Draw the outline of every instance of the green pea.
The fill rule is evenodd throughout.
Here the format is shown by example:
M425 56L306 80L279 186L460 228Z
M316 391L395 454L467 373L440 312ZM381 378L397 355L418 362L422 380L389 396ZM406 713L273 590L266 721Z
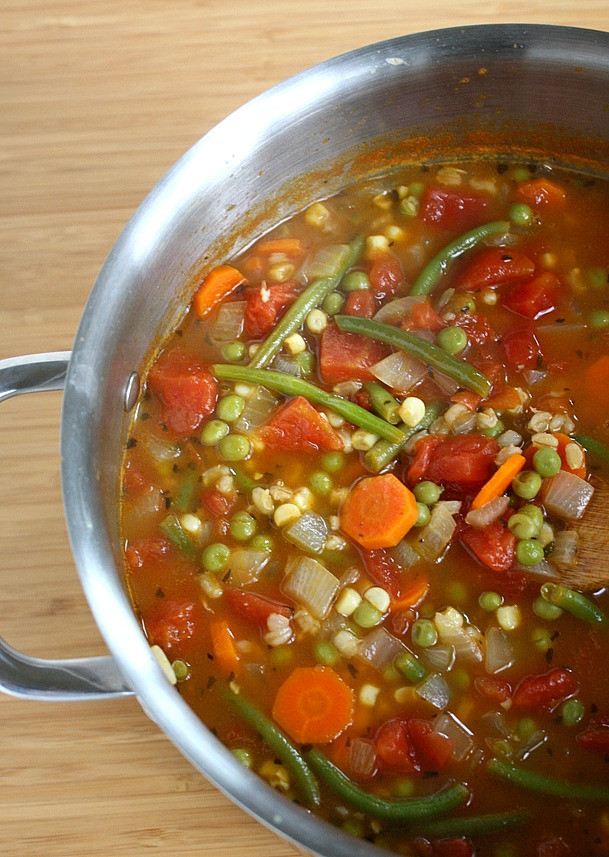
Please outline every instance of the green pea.
M219 400L216 408L218 417L228 423L233 422L239 418L243 412L245 405L245 400L240 396L236 394L229 394Z
M244 344L238 341L224 344L221 348L221 354L224 360L233 363L238 363L245 357L246 349Z
M269 658L273 666L280 667L287 665L293 660L293 651L291 647L287 646L279 646L271 650L269 654Z
M328 641L320 640L315 643L314 650L314 656L317 662L322 664L325 666L332 666L336 664L340 657L338 650Z
M230 550L227 545L220 543L212 543L205 548L202 553L201 560L202 565L205 570L211 573L218 573L225 569L229 561L230 555Z
M413 780L409 778L401 778L392 784L391 790L394 797L403 799L412 797L415 792L415 784Z
M438 501L444 489L431 481L426 480L419 483L413 488L413 492L417 501L428 506L432 505Z
M331 317L339 313L342 309L346 299L338 292L332 292L323 299L322 308L327 315Z
M419 214L420 202L418 198L412 194L400 200L399 209L400 213L408 217L413 218Z
M347 293L360 290L370 289L370 281L366 273L360 270L354 270L347 273L343 278L340 285L342 290Z
M605 330L609 328L609 311L600 309L591 311L588 317L588 324L595 329L600 330Z
M456 603L460 604L466 602L468 599L468 593L467 588L464 583L458 580L450 580L446 587L446 594L450 603Z
M424 193L425 189L425 184L422 182L412 182L408 187L408 194L418 198Z
M172 668L178 682L183 681L187 679L189 675L189 668L187 664L182 660L177 659L172 664Z
M309 351L304 351L294 356L294 359L300 368L302 373L305 375L309 375L313 373L315 366L315 356Z
M517 226L528 226L532 221L534 216L531 207L525 203L518 202L511 205L508 212L509 219Z
M463 691L468 689L471 684L471 678L466 669L458 668L453 670L451 677L452 684L455 689Z
M366 601L364 599L358 606L352 615L352 617L356 624L363 628L371 628L377 626L383 620L383 614L376 608Z
M316 471L311 476L309 480L309 484L312 490L317 494L323 496L328 494L332 490L333 484L331 477L325 471Z
M419 683L426 677L426 671L414 655L407 651L402 653L396 658L395 663L396 668L410 681L414 683Z
M525 566L531 566L536 565L544 559L544 551L542 545L534 539L529 538L518 541L516 548L516 558L518 562Z
M561 459L558 453L555 449L548 447L541 447L535 453L533 457L533 466L536 472L543 478L553 477L558 474L561 468Z
M217 419L214 419L206 423L201 432L201 442L207 446L213 446L219 443L229 432L229 427L227 423Z
M541 488L542 481L541 477L536 471L526 470L520 472L512 481L512 490L514 494L522 499L529 500L533 499L538 493Z
M436 344L449 354L454 355L458 354L464 350L468 345L468 341L466 333L462 328L455 326L449 326L438 332L436 339Z
M581 722L585 714L586 709L584 703L577 699L573 698L565 701L561 707L560 712L564 724L569 727L574 726Z
M431 513L428 506L425 503L417 502L418 517L414 525L416 527L422 527L426 525L430 521L431 517Z
M425 648L430 647L436 644L438 639L438 632L433 622L428 619L418 619L412 624L411 634L412 640L415 645Z
M516 513L509 518L508 523L508 527L518 540L528 540L532 539L539 534L539 529L531 517L518 513Z
M552 604L541 596L540 596L532 603L532 609L536 616L543 620L552 621L560 617L563 612L562 608Z
M495 755L501 756L505 758L510 758L513 753L513 749L511 745L508 740L504 739L498 739L493 742L492 746L492 750Z
M503 422L498 418L496 423L493 427L487 428L480 430L480 433L487 437L493 438L497 437L504 432L505 428Z
M390 683L397 683L401 678L400 674L392 664L388 664L382 671L383 681Z
M248 513L244 511L239 511L233 515L229 525L229 533L235 540L244 542L249 540L255 534L257 527L256 520Z
M521 741L525 741L531 737L538 729L537 723L531 717L522 717L519 721L516 727L516 734Z
M499 593L492 591L485 591L480 594L478 601L481 608L487 612L492 612L499 608L503 603L503 598Z
M523 166L519 166L514 168L512 172L512 178L517 182L521 182L528 181L531 177L531 172L528 167Z
M231 751L236 758L246 767L249 768L253 768L253 756L248 750L240 748L236 748Z
M258 534L253 537L249 545L255 550L259 550L269 552L271 552L273 548L273 542L272 538L267 535Z
M348 834L362 840L366 834L366 827L363 820L355 818L347 818L342 824L342 830Z
M606 268L595 267L586 270L585 275L587 282L595 289L604 291L606 289L609 282L609 273Z
M323 469L329 473L335 473L341 470L346 462L343 454L339 452L331 452L323 455L321 461Z
M239 461L245 459L250 454L251 446L249 439L242 435L233 435L229 434L221 439L218 446L220 454L223 458L229 461Z
M534 628L531 634L531 641L537 650L545 654L552 648L551 632L545 628Z
M543 513L540 507L532 504L527 504L518 509L518 514L524 515L533 520L537 529L537 534L540 533L544 523Z

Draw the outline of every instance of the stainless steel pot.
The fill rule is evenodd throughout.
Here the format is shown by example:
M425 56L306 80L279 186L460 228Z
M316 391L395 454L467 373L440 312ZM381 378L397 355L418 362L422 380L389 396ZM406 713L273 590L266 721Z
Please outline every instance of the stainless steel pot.
M329 857L386 854L368 843L357 841L289 802L240 765L196 717L159 670L125 595L117 517L120 466L129 412L138 395L138 370L147 362L153 345L184 311L194 275L209 262L245 247L260 231L315 198L337 190L346 181L386 170L403 160L448 159L462 153L539 158L586 167L609 162L609 33L545 26L493 25L429 32L369 46L321 64L270 90L229 116L193 147L146 198L112 249L85 308L73 351L0 361L0 400L19 393L65 388L62 424L62 475L65 510L75 561L92 611L112 655L106 657L48 662L23 656L0 640L0 687L9 694L47 700L66 700L136 694L144 708L199 771L260 821L308 852Z

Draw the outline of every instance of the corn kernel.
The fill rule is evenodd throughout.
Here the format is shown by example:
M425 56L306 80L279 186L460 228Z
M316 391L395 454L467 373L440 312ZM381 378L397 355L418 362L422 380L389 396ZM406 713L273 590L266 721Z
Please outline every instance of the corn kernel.
M391 224L386 227L384 234L389 241L393 243L402 241L406 239L407 235L404 229L394 224Z
M307 346L303 337L299 333L295 333L285 338L283 344L286 350L292 355L296 355L305 351Z
M271 266L267 271L267 279L275 283L281 283L285 282L293 276L295 272L295 267L292 263L286 262L281 262Z
M367 237L366 242L366 255L369 257L373 257L381 253L386 253L389 249L389 241L386 236L381 234L382 235L372 235Z
M172 685L174 685L178 682L172 666L162 648L157 645L151 646L151 651L163 673Z
M199 578L199 583L204 594L208 598L214 600L222 596L223 592L223 589L216 576L210 573L204 573Z
M322 228L328 224L331 218L331 214L328 208L320 202L317 202L308 207L305 213L305 220L308 225L318 228Z
M375 586L366 590L363 596L365 600L382 613L386 613L389 608L390 604L390 596L385 590L380 587Z
M293 503L284 503L276 508L273 517L275 525L279 527L283 527L296 520L300 517L301 512L297 505Z
M352 657L357 653L360 642L357 636L347 629L342 629L335 634L332 641L337 650L346 657Z
M356 429L352 435L351 440L353 449L363 451L367 451L372 448L379 439L379 436L363 429Z
M482 290L481 296L483 303L489 306L493 306L497 304L498 298L497 293L492 289L486 288Z
M369 684L364 684L361 688L359 694L359 700L362 705L372 708L376 703L380 691L379 687Z
M335 610L341 615L347 617L352 615L363 599L356 590L350 587L346 587L340 594L335 605Z
M249 345L248 350L248 357L253 358L256 353L259 349L260 345L256 343L253 343Z
M310 510L312 508L314 501L314 496L311 490L307 487L302 487L295 492L290 500L303 512Z
M325 415L330 425L334 428L339 428L344 425L345 421L343 417L336 413L332 411L326 411Z
M306 326L309 331L314 334L319 334L326 328L328 320L326 313L319 309L313 309L308 314L306 318Z
M546 252L541 255L539 260L541 267L548 269L556 268L558 261L556 254L550 252Z
M448 186L457 186L461 184L463 180L463 176L466 175L466 171L462 169L449 166L443 166L436 172L436 180L441 184Z
M401 200L408 196L409 192L409 190L408 186L407 186L402 185L397 188L398 199Z
M192 535L196 536L200 533L202 526L201 520L193 514L188 513L182 515L180 518L180 523L183 530Z
M240 382L235 385L234 390L236 394L244 398L248 398L253 393L253 389L250 385Z
M521 619L521 615L519 607L516 605L504 605L496 609L496 614L497 620L502 629L506 631L511 631L516 629L520 625Z
M554 533L553 529L549 523L544 521L540 532L537 538L543 548L550 544L554 539Z
M376 195L372 200L375 205L383 210L390 210L393 204L393 200L390 194L385 192L383 192Z
M261 766L258 773L268 782L270 786L280 791L287 792L290 787L290 777L289 772L283 764L279 764L270 760L266 760Z
M415 704L418 700L414 686L403 686L398 688L394 692L394 700L399 704L404 705Z
M412 427L416 426L423 418L425 414L425 403L419 398L415 396L410 396L403 400L398 411L399 417L407 426Z

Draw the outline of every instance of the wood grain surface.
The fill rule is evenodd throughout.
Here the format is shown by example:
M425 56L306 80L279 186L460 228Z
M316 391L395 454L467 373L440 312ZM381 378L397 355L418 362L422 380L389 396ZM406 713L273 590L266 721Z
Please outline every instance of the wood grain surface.
M604 0L596 2L467 0L452 4L438 0L206 0L2 0L0 10L0 357L70 347L85 300L105 257L132 211L175 159L227 113L276 82L330 56L373 41L435 27L506 21L553 23L609 29L609 8ZM132 700L71 704L42 704L0 696L0 854L10 857L139 857L145 855L216 857L247 852L250 857L291 857L298 852L248 817L196 773ZM13 645L35 656L80 656L105 652L83 597L68 546L61 504L58 452L61 395L47 394L7 401L0 412L0 582L0 633Z

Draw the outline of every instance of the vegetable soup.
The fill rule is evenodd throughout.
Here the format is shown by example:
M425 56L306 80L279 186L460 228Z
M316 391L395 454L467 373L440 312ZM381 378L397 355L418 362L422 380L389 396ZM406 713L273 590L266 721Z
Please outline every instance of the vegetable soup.
M148 370L125 453L122 519L127 580L136 611L162 668L192 708L243 763L292 800L352 834L400 854L424 857L554 857L609 854L609 684L606 679L609 627L602 569L594 554L609 462L609 186L605 180L544 165L484 161L407 167L316 202L204 276L187 313Z

